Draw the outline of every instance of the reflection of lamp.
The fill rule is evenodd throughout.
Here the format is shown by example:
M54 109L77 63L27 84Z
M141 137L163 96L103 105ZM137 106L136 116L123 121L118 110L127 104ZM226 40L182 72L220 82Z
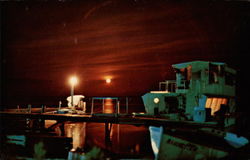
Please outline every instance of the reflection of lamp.
M74 75L74 77L71 77L69 81L69 82L71 85L71 106L74 107L73 99L74 93L74 87L77 83L77 79Z

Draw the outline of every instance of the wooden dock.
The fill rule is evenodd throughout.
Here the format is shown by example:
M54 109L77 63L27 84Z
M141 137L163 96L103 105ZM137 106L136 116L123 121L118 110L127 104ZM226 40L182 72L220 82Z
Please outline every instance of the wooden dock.
M0 112L0 116L2 120L6 118L15 120L16 119L30 119L51 120L56 120L62 122L70 121L73 122L90 122L105 123L126 124L136 125L155 126L162 126L174 128L185 127L194 128L207 127L211 127L216 128L216 124L212 123L201 123L190 121L184 121L170 120L162 117L145 115L146 116L140 115L140 116L132 114L120 114L116 113L108 114L104 113L94 114L87 114L89 113L81 114L76 114L72 113L60 114L53 112L38 113L16 112L4 111L6 112Z

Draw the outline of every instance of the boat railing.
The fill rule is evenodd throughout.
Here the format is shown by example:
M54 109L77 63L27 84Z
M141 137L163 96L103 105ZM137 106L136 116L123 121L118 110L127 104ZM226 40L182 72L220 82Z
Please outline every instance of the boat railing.
M102 109L101 113L106 113L105 109L106 107L104 106L112 106L112 108L115 109L110 112L109 110L110 114L111 112L113 113L120 114L122 112L120 107L122 106L120 105L125 106L125 113L124 112L124 107L123 110L123 114L127 114L129 113L129 106L128 101L129 103L129 97L121 98L122 97L117 98L119 97L92 97L91 100L91 114L94 114L95 107L99 107L98 106L98 102L99 100L99 104L101 100ZM122 105L121 102L121 101L123 101ZM97 101L97 106L96 105L95 101L96 103ZM108 102L105 101L108 100Z
M174 80L166 80L168 81L160 82L159 85L159 89L160 91L175 92L176 88L176 81Z

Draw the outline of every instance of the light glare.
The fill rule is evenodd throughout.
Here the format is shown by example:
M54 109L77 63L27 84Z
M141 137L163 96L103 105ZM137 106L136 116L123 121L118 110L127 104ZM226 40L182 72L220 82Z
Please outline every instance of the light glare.
M160 99L159 101L159 98L154 98L154 103L157 103L155 104L159 103Z
M107 80L106 78L106 83L109 83L107 84L111 83L111 79L109 77Z
M77 77L73 76L75 77L71 77L69 81L72 86L73 84L73 86L77 84L78 80L77 81Z

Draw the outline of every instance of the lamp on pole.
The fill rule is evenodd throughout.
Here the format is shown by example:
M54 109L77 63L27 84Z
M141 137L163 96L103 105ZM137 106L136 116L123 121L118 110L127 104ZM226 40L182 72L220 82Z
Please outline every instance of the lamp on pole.
M78 82L77 77L74 76L70 78L69 81L71 85L71 106L74 108L73 98L74 94L74 87L77 83Z

